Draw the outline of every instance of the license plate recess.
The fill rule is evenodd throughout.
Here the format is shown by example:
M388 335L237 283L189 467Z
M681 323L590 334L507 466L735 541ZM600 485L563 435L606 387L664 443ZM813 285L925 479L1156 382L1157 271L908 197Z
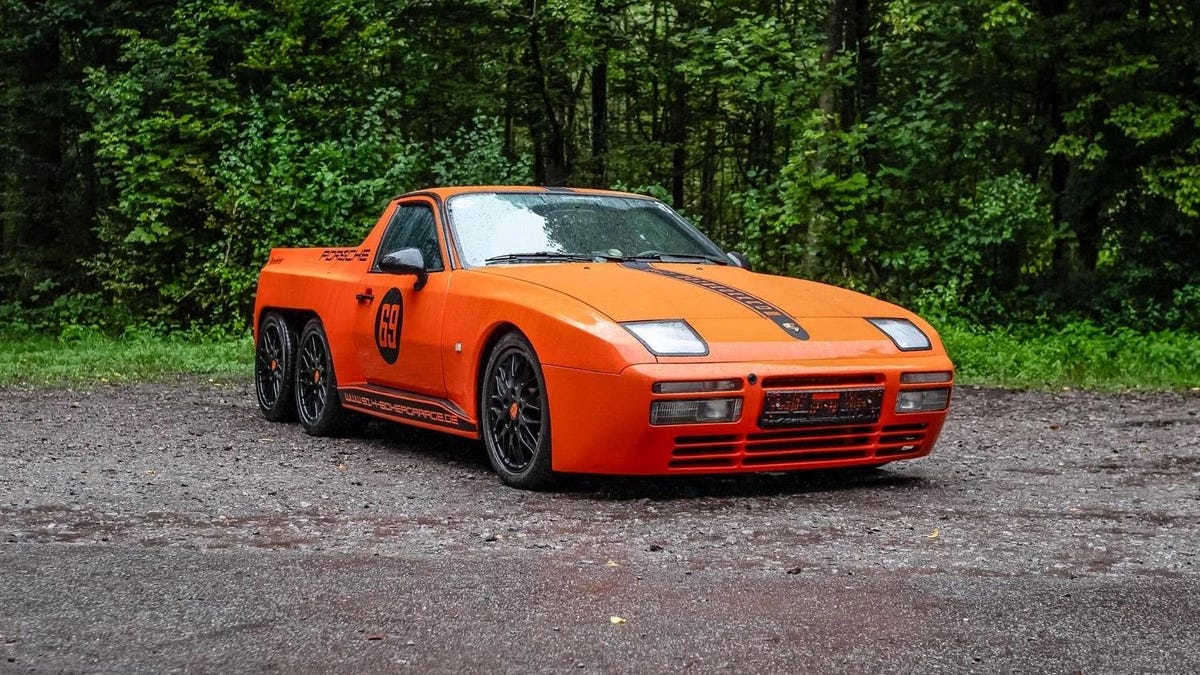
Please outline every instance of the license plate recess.
M802 389L775 390L765 392L762 412L759 419L759 427L810 426L840 424L874 423L880 418L884 390L881 386L837 389Z

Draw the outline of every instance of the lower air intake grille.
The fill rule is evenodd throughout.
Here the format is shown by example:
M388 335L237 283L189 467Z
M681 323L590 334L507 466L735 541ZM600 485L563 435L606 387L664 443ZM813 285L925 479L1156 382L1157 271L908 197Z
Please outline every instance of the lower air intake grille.
M918 454L924 449L927 437L927 424L885 425L848 425L760 432L744 435L677 436L668 467L679 470L747 467L789 469L817 465L834 465L843 462L876 458L889 460Z

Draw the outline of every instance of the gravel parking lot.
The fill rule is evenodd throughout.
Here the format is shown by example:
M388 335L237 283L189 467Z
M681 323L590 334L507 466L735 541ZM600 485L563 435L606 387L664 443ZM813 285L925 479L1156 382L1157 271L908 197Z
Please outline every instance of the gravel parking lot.
M6 388L0 409L0 672L328 671L513 672L807 671L1198 672L1200 662L1200 394L1035 393L959 388L943 438L930 457L865 473L830 472L678 479L585 478L555 493L525 493L501 486L475 443L373 423L351 438L311 439L296 425L269 424L258 415L249 381L188 378L177 382L65 389Z

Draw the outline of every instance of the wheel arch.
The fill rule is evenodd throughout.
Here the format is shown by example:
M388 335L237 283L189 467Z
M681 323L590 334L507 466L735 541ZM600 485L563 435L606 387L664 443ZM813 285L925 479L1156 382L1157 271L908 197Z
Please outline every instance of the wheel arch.
M268 313L274 312L280 314L284 319L287 324L298 336L308 321L313 318L321 318L315 310L278 307L262 307L255 319L254 329L256 338L259 333L263 319Z
M512 322L502 321L491 327L478 352L473 381L473 388L471 398L471 411L475 417L480 436L483 428L482 411L479 406L484 377L487 363L495 347L504 336L515 331L529 341L528 335Z

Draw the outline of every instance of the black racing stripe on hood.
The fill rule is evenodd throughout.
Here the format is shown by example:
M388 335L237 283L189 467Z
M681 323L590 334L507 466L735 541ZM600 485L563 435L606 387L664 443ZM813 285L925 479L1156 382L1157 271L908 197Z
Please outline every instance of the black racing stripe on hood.
M653 273L694 285L719 294L734 301L761 316L772 321L791 337L801 340L809 340L809 335L796 320L779 308L764 300L748 293L715 281L653 266L646 262L627 261L620 264L626 268Z

